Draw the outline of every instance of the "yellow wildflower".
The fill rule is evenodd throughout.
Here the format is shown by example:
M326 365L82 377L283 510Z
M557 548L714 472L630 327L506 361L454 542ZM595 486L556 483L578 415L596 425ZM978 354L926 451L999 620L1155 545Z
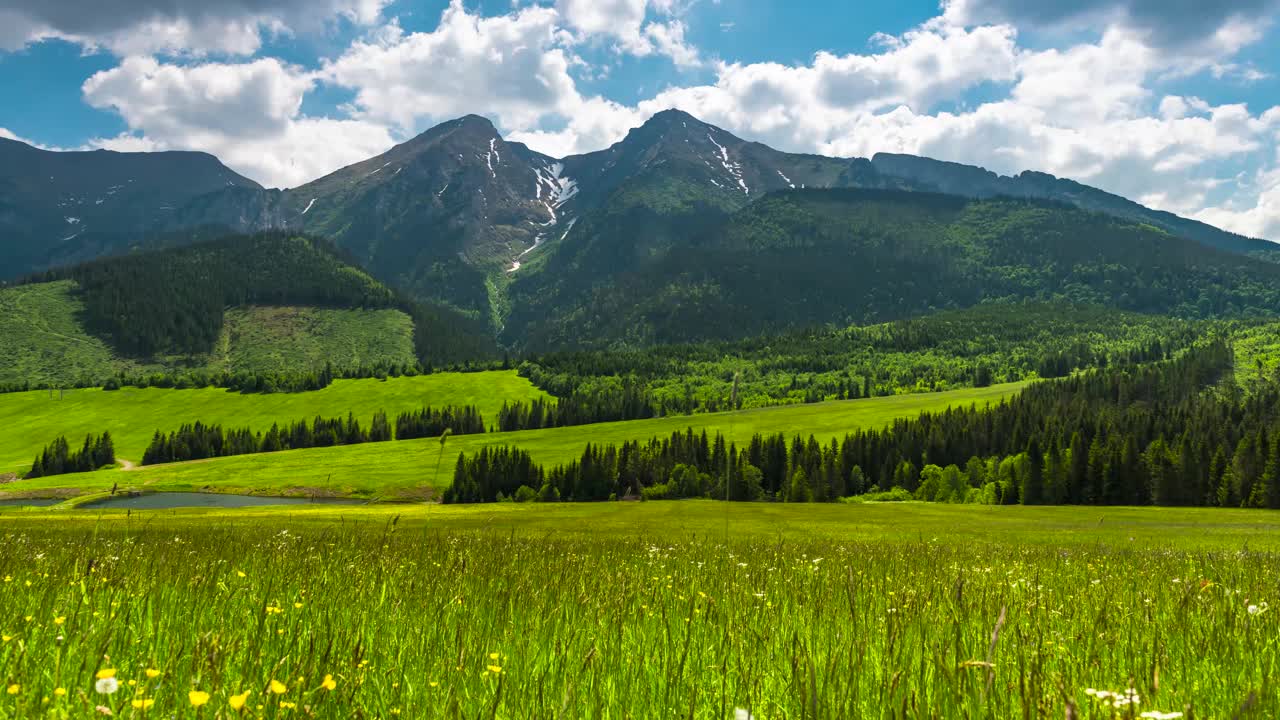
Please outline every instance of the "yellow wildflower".
M96 678L100 680L107 679L115 677L116 673L116 669L107 668L99 670L96 674Z
M65 616L56 616L53 621L55 625L60 625L64 624L66 619Z
M292 709L296 707L296 703L285 701L281 701L279 706L283 709Z
M144 698L131 700L131 706L135 709L148 709L154 705L154 699Z
M271 680L270 685L270 691L275 694L280 695L287 692L288 688L285 684L275 680Z
M497 674L501 673L502 669L500 666L494 665L488 665L487 670L492 673Z
M209 693L195 690L193 690L188 693L188 698L191 705L195 707L200 707L208 703L210 697Z
M321 685L322 688L331 692L335 690L337 685L332 675L325 675Z
M18 695L21 691L21 684L12 684L7 687L7 694L12 695Z
M145 671L146 676L150 679L154 679L160 676L162 674L158 669L150 668Z
M244 707L250 694L250 691L246 691L241 694L231 696L229 699L229 704L232 709L238 711L242 710Z
M58 697L64 697L67 693L66 689L60 687L55 689L54 695Z

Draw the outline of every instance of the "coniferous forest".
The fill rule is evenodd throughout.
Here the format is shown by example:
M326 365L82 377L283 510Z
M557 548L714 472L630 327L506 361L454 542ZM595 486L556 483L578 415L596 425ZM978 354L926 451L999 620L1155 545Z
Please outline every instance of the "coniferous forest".
M446 433L462 435L485 432L484 420L476 408L468 406L460 408L448 407L436 409L428 407L398 415L393 425L383 411L376 412L367 426L362 426L359 420L349 413L346 418L316 418L309 423L301 420L284 426L275 423L267 432L254 432L248 428L226 429L219 425L199 422L184 424L177 430L166 434L157 430L143 456L142 465L149 465L287 450L435 437Z
M625 497L648 498L703 497L794 502L821 502L860 497L996 504L1166 505L1280 508L1280 382L1270 380L1247 395L1226 379L1233 370L1233 354L1225 341L1207 341L1173 359L1149 365L1096 370L1032 386L1010 400L993 406L961 408L900 420L883 430L860 431L823 445L802 432L754 437L739 448L722 436L690 431L648 441L586 448L578 462L550 468L537 467L517 452L488 451L478 458L460 458L448 502L490 502L506 498L596 500Z
M59 437L37 456L30 470L25 477L36 478L71 473L91 472L116 463L114 444L109 431L97 436L90 435L86 437L83 446L78 450L72 450L65 437Z

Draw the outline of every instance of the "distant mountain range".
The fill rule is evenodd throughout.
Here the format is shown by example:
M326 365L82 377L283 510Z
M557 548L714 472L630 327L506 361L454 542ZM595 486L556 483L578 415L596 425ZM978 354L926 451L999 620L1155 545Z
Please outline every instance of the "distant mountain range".
M852 159L785 153L738 137L677 110L660 112L605 151L555 159L503 139L488 120L474 115L444 123L384 153L291 190L266 190L203 153L48 152L0 139L0 260L6 277L131 249L184 244L230 232L289 229L329 238L379 279L420 299L447 304L483 321L512 348L688 339L692 312L721 307L719 322L735 318L719 335L809 323L888 318L929 309L1005 298L1080 295L1134 309L1186 312L1276 311L1255 294L1218 293L1234 281L1202 277L1207 267L1269 279L1280 246L1152 209L1088 186L1033 171L1006 178L975 167L892 153ZM1005 287L978 272L966 275L960 295L835 292L831 274L862 278L868 264L883 264L881 278L900 278L906 262L936 273L943 269L882 244L892 238L928 253L950 248L950 268L972 268L982 252L990 262L1013 263L1042 282ZM1130 265L1141 262L1201 278L1191 285L1206 289L1203 301L1172 290L1166 302L1152 302L1135 282L1150 275ZM1133 269L1128 278L1091 278L1083 268L1115 265ZM765 294L743 299L735 288L758 272ZM1042 255L1028 258L1006 236L1012 227ZM792 274L786 287L773 282L763 258ZM735 319L758 299L774 309ZM977 233L962 243L954 234Z

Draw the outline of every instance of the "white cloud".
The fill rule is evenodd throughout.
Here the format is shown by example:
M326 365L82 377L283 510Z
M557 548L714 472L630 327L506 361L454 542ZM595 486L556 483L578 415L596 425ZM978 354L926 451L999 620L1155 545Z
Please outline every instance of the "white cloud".
M699 50L685 40L686 25L679 19L665 19L682 13L684 9L674 0L556 0L555 7L566 28L572 32L571 39L575 42L596 42L603 39L612 41L618 51L641 57L656 53L669 57L676 66L682 68L695 68L704 65ZM651 15L663 16L664 20L645 20Z
M210 53L251 55L259 50L264 36L297 32L316 32L339 20L367 26L377 21L389 0L221 0L212 3L201 0L119 0L107 3L82 0L50 2L46 0L9 0L0 12L0 50L16 50L28 44L57 37L91 48L105 48L120 56L161 53L199 56Z
M394 141L385 127L359 120L304 117L299 113L303 96L314 85L314 79L306 72L271 58L238 64L212 63L190 66L164 64L150 58L128 58L118 67L95 74L83 84L85 100L95 107L112 109L119 113L132 131L114 138L96 139L90 145L117 150L190 149L208 151L236 170L269 186L294 186L386 150Z
M1210 207L1193 214L1196 219L1249 236L1271 239L1280 239L1280 168L1259 174L1256 185L1258 189L1256 196L1252 202L1236 202L1224 207Z
M1025 28L1093 31L1097 28L1119 28L1135 33L1146 45L1183 58L1235 53L1243 46L1257 41L1280 7L1280 0L1216 0L1212 2L1170 2L1166 0L943 0L944 22L965 26L995 23L1009 23Z
M561 130L553 131L531 130L519 130L509 133L510 139L527 144L533 149L554 157L561 157L606 147L624 136L626 132L642 123L648 116L643 111L601 98L578 99L574 110Z
M572 58L557 46L558 16L552 8L530 7L513 14L488 18L467 13L460 0L453 0L434 31L405 34L394 28L373 40L357 42L337 60L326 64L322 72L327 81L356 90L354 107L357 118L392 123L408 131L425 121L434 122L477 111L497 117L506 127L535 127L545 115L570 108L578 95L568 71Z
M649 23L644 30L645 37L652 42L654 48L657 52L670 58L677 67L684 68L695 68L703 66L703 61L697 48L687 43L684 36L686 28L683 22L676 20L665 23Z

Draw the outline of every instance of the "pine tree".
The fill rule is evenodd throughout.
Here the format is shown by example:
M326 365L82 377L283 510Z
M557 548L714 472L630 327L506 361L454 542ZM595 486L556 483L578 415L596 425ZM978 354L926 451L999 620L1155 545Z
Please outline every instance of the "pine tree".
M1021 497L1022 503L1026 505L1037 505L1045 503L1045 491L1044 474L1045 466L1043 453L1037 440L1033 439L1028 443L1026 454L1027 466L1022 488Z

